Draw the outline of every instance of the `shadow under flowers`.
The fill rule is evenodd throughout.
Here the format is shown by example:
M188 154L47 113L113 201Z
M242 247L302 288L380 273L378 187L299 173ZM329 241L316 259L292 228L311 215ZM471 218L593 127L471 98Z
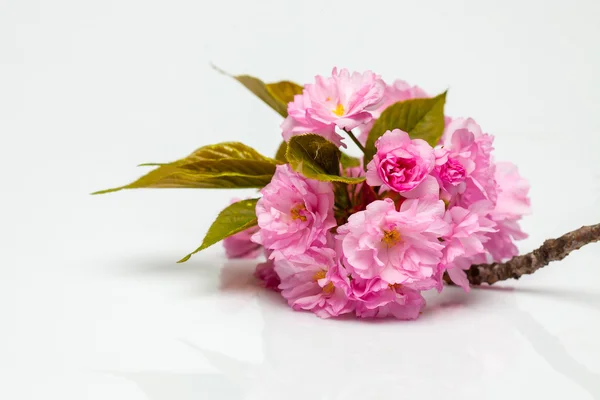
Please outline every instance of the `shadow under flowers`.
M224 399L381 399L397 393L402 398L436 398L450 394L452 398L478 399L494 385L494 398L520 397L523 386L532 385L532 376L512 376L508 382L504 380L510 370L529 360L522 353L533 348L556 371L593 396L600 394L600 378L570 356L562 344L529 314L518 307L514 297L518 290L499 287L474 289L468 294L455 287L448 287L441 295L427 294L428 308L419 320L406 322L393 320L366 321L349 318L322 320L309 313L291 311L279 295L261 287L260 282L253 277L255 261L232 261L224 264L218 275L218 290L228 302L232 294L247 303L248 298L256 299L255 307L263 321L261 336L262 361L256 363L238 359L233 355L211 350L210 343L199 343L193 339L182 340L185 345L210 363L218 373L189 374L149 371L113 374L134 381L151 400ZM556 388L549 383L535 389L539 397L552 395ZM520 333L529 344L523 342L516 333ZM219 324L217 319L206 324ZM239 336L248 333L240 329Z

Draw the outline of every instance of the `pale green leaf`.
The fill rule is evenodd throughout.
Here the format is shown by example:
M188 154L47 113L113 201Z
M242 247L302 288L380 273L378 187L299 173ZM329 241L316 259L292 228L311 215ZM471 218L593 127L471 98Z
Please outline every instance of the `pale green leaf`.
M258 199L250 199L237 202L230 205L221 212L210 227L202 242L201 246L180 260L179 263L185 262L194 254L228 237L251 227L257 225L257 218L255 213L255 209Z
M444 127L444 108L446 92L432 98L412 99L396 103L385 109L375 123L368 136L365 147L364 166L369 163L376 151L375 144L378 138L382 136L387 130L400 129L408 133L412 139L423 139L433 146L437 144L443 133Z
M118 191L124 189L149 188L261 188L270 182L278 162L262 155L253 149L239 142L226 142L202 147L183 159L171 163L161 164L144 164L158 167L137 180L127 185L92 193L100 194Z

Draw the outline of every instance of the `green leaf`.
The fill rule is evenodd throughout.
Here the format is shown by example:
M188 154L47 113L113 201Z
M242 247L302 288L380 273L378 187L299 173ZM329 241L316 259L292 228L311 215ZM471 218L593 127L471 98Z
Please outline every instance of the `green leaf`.
M271 96L280 102L285 103L285 115L282 116L287 116L287 107L288 103L294 101L294 97L299 94L302 94L303 90L303 87L293 82L289 81L278 81L280 82L270 83L266 84L267 90Z
M293 100L294 95L302 93L302 87L292 82L287 81L283 81L267 84L257 78L246 75L242 75L238 76L234 76L234 78L244 85L249 90L282 116L287 118L287 104Z
M185 262L194 254L228 237L251 227L257 225L257 218L255 213L255 209L258 199L250 199L237 202L230 205L221 212L210 227L202 242L201 246L180 260L179 263Z
M277 151L275 158L278 161L283 163L287 163L286 155L287 149L287 144L284 140L280 145Z
M433 146L437 144L443 133L444 127L444 107L446 96L445 92L433 98L412 99L396 103L385 109L376 121L367 138L365 149L364 165L366 166L371 160L376 151L375 144L378 138L382 136L387 130L400 129L408 133L412 139L423 139Z
M350 168L357 167L361 165L361 163L360 159L353 157L350 156L342 152L340 158L340 162L343 168Z
M205 146L198 149L187 157L171 163L161 164L142 164L158 167L137 180L125 186L99 191L92 194L100 194L118 191L124 189L149 188L261 188L270 182L278 162L262 155L255 150L239 142L225 142L220 144Z
M302 93L303 87L290 81L281 81L273 83L265 83L260 79L247 75L242 75L234 76L219 68L213 65L213 68L219 72L235 79L242 84L249 90L282 116L287 118L287 104L293 100L295 95Z
M308 178L322 181L335 182L341 182L353 184L365 181L364 177L359 178L340 176L340 164L341 152L336 145L330 142L321 136L314 134L304 134L292 137L288 143L286 157L292 169Z

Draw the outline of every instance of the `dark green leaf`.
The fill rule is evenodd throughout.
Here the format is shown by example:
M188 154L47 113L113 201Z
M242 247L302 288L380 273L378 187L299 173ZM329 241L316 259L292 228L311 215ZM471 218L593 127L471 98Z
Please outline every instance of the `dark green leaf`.
M286 157L292 169L308 178L322 181L337 182L341 182L354 184L364 181L364 177L358 178L340 176L340 164L341 152L336 145L330 142L321 136L314 134L304 134L292 137L288 143Z
M255 209L258 199L250 199L237 202L230 205L221 212L208 230L200 247L180 260L179 263L185 262L194 254L228 237L251 227L257 225L257 218L255 213Z
M171 163L161 164L143 164L158 167L132 183L124 186L92 193L100 194L118 191L124 189L147 188L261 188L270 182L278 162L262 155L253 149L241 143L235 142L227 142L200 148L185 158Z
M277 151L275 158L278 161L283 163L287 163L286 155L287 149L287 144L284 140L280 145Z
M382 136L387 130L400 129L408 133L412 139L423 139L433 146L437 144L443 133L444 127L444 108L446 93L445 92L433 98L412 99L396 103L385 109L381 115L376 121L368 136L365 148L364 166L366 166L371 160L376 151L375 144L378 138Z

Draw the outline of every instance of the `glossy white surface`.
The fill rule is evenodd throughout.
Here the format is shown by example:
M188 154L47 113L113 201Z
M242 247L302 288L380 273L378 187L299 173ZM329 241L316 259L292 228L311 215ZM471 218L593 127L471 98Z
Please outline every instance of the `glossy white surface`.
M600 168L597 155L600 144L599 3L595 1L412 2L356 1L313 2L253 1L192 2L3 0L0 4L0 160L3 173L0 203L0 399L120 400L255 399L427 399L598 398L600 394L600 244L588 247L530 277L464 293L454 287L428 297L429 307L418 322L322 320L310 314L292 312L276 294L260 289L251 276L253 263L225 261L219 245L179 266L173 262L198 245L213 218L232 196L248 196L252 191L133 191L93 198L88 192L128 182L144 171L132 167L141 162L174 160L203 144L238 139L270 155L278 147L278 117L236 83L210 70L209 61L235 73L252 73L266 80L289 79L302 82L337 65L357 69L374 69L388 79L403 78L436 93L450 87L447 110L450 115L471 115L496 137L496 158L514 161L532 184L533 213L523 224L531 236L519 246L527 252L547 238L600 220ZM369 7L385 8L381 15L372 13Z

